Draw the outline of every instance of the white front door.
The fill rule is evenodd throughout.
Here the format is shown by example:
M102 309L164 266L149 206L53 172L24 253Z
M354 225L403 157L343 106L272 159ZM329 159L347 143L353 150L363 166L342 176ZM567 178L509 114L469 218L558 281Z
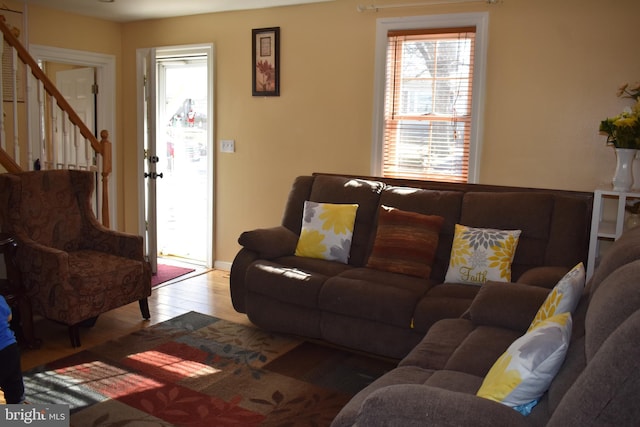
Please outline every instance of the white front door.
M143 206L147 254L153 271L157 271L157 256L170 256L209 267L212 266L213 222L213 137L212 45L200 45L139 50L138 63L146 94L138 94L146 102L139 102L141 115L146 120L139 125L144 134L138 138L143 144L144 165L142 174L147 184L140 187L146 202Z

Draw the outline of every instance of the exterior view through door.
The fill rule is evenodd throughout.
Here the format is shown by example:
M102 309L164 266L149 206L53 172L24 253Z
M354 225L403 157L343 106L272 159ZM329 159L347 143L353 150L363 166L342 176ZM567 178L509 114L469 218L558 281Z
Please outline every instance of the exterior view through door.
M155 240L156 244L147 245L152 268L156 263L154 257L169 257L200 265L211 267L212 226L211 211L213 164L210 144L212 132L211 95L210 51L191 48L165 48L152 50L155 54L155 68L151 60L155 76L147 89L155 92L156 106L147 105L149 113L156 115L148 121L155 130L155 136L151 131L146 139L145 175L149 185L145 185L147 237L150 242ZM154 239L150 235L154 229L156 234Z

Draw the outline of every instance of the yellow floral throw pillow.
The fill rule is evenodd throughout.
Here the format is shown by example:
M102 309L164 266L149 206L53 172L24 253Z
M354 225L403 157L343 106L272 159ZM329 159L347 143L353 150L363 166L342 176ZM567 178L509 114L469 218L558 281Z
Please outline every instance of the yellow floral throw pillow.
M568 312L573 313L579 302L585 285L585 271L583 263L581 261L560 280L549 294L535 316L528 330L532 330L535 326L544 320L557 314Z
M336 261L346 264L348 262L355 219L358 204L334 204L305 201L301 233L296 248L295 255L299 256Z
M488 373L478 391L477 396L492 400L513 408L524 415L528 415L546 391L562 365L567 352L571 335L572 321L570 313L566 312L547 319L541 322L529 332L514 341L506 351L494 364Z
M484 228L474 228L456 224L449 266L444 282L455 283L462 283L478 285L484 284L487 280L507 282L511 280L511 266L515 253L521 230L500 230Z

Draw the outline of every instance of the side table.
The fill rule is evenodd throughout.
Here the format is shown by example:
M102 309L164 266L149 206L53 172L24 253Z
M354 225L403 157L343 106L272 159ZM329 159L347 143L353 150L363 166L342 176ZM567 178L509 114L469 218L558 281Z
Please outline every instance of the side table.
M609 188L599 188L594 191L594 201L590 235L590 242L588 256L586 278L590 279L596 266L600 252L600 241L615 241L621 236L624 230L625 220L625 209L628 200L640 200L640 190L622 191L616 191ZM604 205L606 201L615 206L613 218L606 221L603 219L604 211Z
M41 345L41 340L35 338L31 303L23 288L19 271L15 263L15 253L17 246L15 239L10 235L6 233L0 233L0 252L4 255L7 277L6 279L0 279L0 293L6 300L13 312L12 326L20 345L29 348L37 348Z

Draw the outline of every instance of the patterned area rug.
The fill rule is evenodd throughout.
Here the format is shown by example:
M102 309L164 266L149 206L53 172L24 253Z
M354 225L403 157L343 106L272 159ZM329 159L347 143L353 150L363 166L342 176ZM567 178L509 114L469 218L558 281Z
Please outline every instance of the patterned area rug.
M70 405L72 426L188 426L192 427L235 426L327 426L352 395L393 367L393 363L303 341L289 336L274 334L194 312L186 314L24 373L28 400L34 403L65 403Z

